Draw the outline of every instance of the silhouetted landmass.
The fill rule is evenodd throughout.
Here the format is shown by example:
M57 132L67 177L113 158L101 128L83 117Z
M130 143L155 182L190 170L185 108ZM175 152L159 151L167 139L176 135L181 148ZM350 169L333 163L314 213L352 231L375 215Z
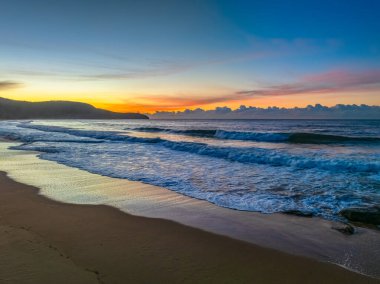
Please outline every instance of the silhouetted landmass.
M89 104L76 102L62 101L31 102L11 100L10 99L0 98L0 119L149 119L146 115L135 113L119 113L96 108Z

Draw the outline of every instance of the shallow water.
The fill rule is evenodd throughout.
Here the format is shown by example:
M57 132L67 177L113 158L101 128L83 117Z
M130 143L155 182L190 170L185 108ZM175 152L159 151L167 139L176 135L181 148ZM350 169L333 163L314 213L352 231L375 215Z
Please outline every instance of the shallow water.
M340 219L338 213L341 209L354 206L372 206L380 203L380 121L362 121L281 120L185 121L132 120L114 121L99 120L93 121L37 120L27 121L0 122L0 138L5 136L25 143L17 149L40 151L42 158L110 177L124 178L164 187L182 194L208 201L220 206L242 210L270 213L294 210L309 212L327 219Z

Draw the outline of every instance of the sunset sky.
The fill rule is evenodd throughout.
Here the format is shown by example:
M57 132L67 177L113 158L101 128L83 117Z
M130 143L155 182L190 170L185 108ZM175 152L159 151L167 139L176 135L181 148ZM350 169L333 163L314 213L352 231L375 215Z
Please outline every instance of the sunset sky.
M73 0L59 1L37 0L2 1L0 11L0 97L33 101L50 100L67 100L87 102L96 106L118 111L153 112L159 110L178 110L200 108L209 109L219 106L237 107L242 104L263 107L271 106L290 107L319 103L330 106L338 103L380 105L380 1L376 0L264 1L211 1L201 0L185 1Z

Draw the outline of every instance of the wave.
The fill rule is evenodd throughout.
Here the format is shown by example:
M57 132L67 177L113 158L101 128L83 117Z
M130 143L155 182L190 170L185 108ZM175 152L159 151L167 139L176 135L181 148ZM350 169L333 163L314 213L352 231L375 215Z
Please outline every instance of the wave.
M254 147L226 147L210 145L205 143L193 142L183 142L166 140L161 138L155 138L137 137L126 135L122 135L116 132L79 130L60 127L55 127L27 124L20 127L30 128L50 132L61 132L76 136L99 139L104 141L153 144L171 149L172 150L187 152L193 154L206 156L228 160L236 162L254 164L265 164L273 166L285 166L303 169L315 168L332 171L369 172L374 172L376 173L380 171L380 161L367 161L344 157L336 157L334 158L324 157L316 153L311 155L301 154L293 154L279 150ZM43 151L40 147L38 151Z
M365 143L380 143L380 138L376 137L356 137L348 136L332 135L326 134L306 133L294 133L289 136L289 141L295 143L337 143L350 142Z
M43 135L39 135L35 133L24 133L16 130L18 128L13 128L9 129L0 129L0 137L7 140L16 141L20 141L24 143L43 142L56 142L79 143L102 143L105 141L94 138L90 136L85 136L79 135L74 137L71 135L63 131L57 131L45 129L40 131L51 132L60 132L64 135L59 136L49 135L50 136ZM32 127L22 126L22 128L30 128L34 129L39 130L39 129Z
M166 128L150 127L138 127L136 128L127 128L124 130L131 130L145 132L160 133L158 132L166 133L200 137L233 140L253 141L260 142L284 142L293 143L316 144L341 143L380 143L380 137L360 137L310 133L305 132L293 133L259 132L239 131L229 131L217 129L190 129L182 130Z
M217 131L218 130L206 129L185 129L183 130L166 128L152 127L138 127L134 128L125 128L125 130L130 130L142 132L149 132L153 133L160 132L174 134L178 134L190 136L203 137L214 137Z
M275 133L253 132L247 132L231 131L217 130L215 136L217 138L223 139L240 140L256 141L261 142L284 142L289 140L289 134L285 133Z
M228 131L218 130L215 136L222 139L243 140L255 141L272 142L287 142L291 143L314 144L344 143L380 143L380 138L376 137L360 137L346 136L325 134L311 133L300 132L296 133L274 133L252 132L248 132Z

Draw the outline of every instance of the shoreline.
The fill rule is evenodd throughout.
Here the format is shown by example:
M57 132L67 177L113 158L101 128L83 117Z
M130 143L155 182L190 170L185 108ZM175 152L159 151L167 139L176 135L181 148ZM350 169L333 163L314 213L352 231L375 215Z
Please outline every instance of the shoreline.
M230 283L235 280L241 283L249 283L253 281L260 283L276 283L285 281L291 283L346 283L379 283L379 281L347 270L335 265L316 261L305 257L292 255L189 227L167 220L133 216L111 207L103 205L78 205L56 202L38 194L38 188L12 181L3 171L0 175L0 224L19 237L21 242L25 242L22 250L26 249L32 242L20 235L20 231L32 235L38 236L46 247L60 253L49 265L61 272L62 261L67 260L75 267L77 273L70 276L79 279L85 283L121 283L131 281L135 283L159 282L210 283ZM12 268L16 269L22 259L13 257L8 265L8 270L1 273L1 277L6 281L9 273L15 277ZM37 273L23 275L21 269L17 271L19 280L27 280L22 277L36 277L40 279L47 279L44 274L50 272L40 267L42 270ZM40 263L23 266L27 269L36 271ZM42 255L35 255L38 251L33 251L27 256L31 259L39 259ZM18 255L13 251L9 251L10 255Z
M380 273L378 265L380 258L380 232L366 228L358 228L354 235L348 236L331 228L337 223L318 218L307 218L283 214L265 214L227 209L204 201L188 197L166 189L138 182L102 176L39 158L38 152L19 150L8 150L9 146L19 144L11 141L3 141L0 145L0 171L6 172L11 179L38 189L38 194L50 200L64 204L69 204L110 206L124 214L170 221L206 232L282 252L288 254L302 256L326 263L331 263L353 272L380 279Z
M19 150L8 150L9 146L17 145L19 143L0 143L0 171L7 172L9 177L18 182L39 188L39 194L56 201L72 204L81 204L108 205L128 214L144 217L170 220L183 225L254 244L263 247L274 249L291 254L309 257L320 261L333 263L355 272L380 278L380 272L378 264L380 260L380 232L366 228L357 228L354 235L345 235L331 228L340 224L319 218L306 218L283 214L264 214L253 212L233 210L217 206L208 202L184 196L167 189L129 180L108 177L99 175L39 158L39 152Z

